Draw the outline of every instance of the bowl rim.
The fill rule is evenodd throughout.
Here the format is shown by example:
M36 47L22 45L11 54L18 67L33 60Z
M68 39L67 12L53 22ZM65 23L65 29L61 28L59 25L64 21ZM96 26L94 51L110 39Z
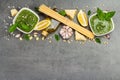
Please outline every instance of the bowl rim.
M99 34L99 35L95 33L91 25L91 22L90 21L93 16L97 15L97 13L92 14L89 18L89 25L91 30L95 36L103 36L108 34L112 32L114 29L115 28L114 25L113 19L111 18L112 25L113 25L112 29L108 32L103 34ZM107 13L107 11L103 11L106 13Z
M15 22L18 16L23 10L27 10L33 13L38 19L37 23L36 24L39 22L40 18L39 18L38 14L37 14L32 10L28 8L24 7L21 9L20 10L14 18L13 20L13 24L15 24ZM22 30L18 27L17 28L18 30L26 34L28 34L32 32L36 26L37 25L35 25L33 29L28 32L26 32Z

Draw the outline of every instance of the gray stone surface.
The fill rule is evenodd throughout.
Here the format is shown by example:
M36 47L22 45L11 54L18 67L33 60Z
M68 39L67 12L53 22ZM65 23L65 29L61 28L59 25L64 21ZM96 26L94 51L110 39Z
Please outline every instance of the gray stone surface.
M120 11L119 7L120 5L120 1L118 0L0 0L0 80L120 80L120 28ZM93 12L94 11L93 7L99 7L105 10L114 10L117 12L114 18L113 17L115 24L115 29L113 33L111 34L111 38L110 40L102 39L104 43L104 41L108 41L110 43L107 45L101 44L101 45L93 43L94 42L87 42L86 44L82 45L78 42L75 41L70 44L62 42L62 40L58 42L55 41L53 37L51 45L48 41L49 40L41 41L34 41L36 40L28 41L20 41L11 36L7 36L8 34L5 30L5 25L6 25L3 20L5 19L8 23L9 23L13 22L7 18L10 14L10 10L7 6L12 6L19 7L17 6L23 7L29 5L30 9L34 9L34 7L38 6L43 3L46 4L52 7L56 6L59 8L74 8L78 7L80 9L84 8L87 6L89 7L85 10L88 11L90 8Z

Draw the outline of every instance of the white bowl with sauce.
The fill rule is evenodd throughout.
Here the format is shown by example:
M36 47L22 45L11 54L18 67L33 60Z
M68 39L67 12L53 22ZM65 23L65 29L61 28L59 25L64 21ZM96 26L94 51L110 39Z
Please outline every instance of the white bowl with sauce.
M31 33L34 29L37 23L39 22L40 18L39 17L35 12L28 8L22 8L17 14L13 20L13 24L17 23L20 24L22 24L16 28L18 29L18 30L26 34L27 34ZM26 24L26 28L25 26Z

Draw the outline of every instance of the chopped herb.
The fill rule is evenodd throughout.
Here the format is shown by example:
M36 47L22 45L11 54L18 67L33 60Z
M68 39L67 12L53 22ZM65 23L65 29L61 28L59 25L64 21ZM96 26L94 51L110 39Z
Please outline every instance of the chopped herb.
M100 38L95 38L95 41L100 44L101 44L101 42Z
M10 33L15 31L17 27L17 24L13 24L13 26L12 24L8 30L9 33L10 31Z
M115 11L108 12L106 13L99 8L97 8L97 15L100 20L109 20L115 15Z
M24 36L23 34L23 39L28 40L30 40L30 35L29 34L25 34Z
M60 36L56 34L54 35L56 36L54 36L57 42L58 41L60 40Z
M60 10L58 13L63 16L67 15L66 14L65 10Z
M34 8L36 12L39 12L39 8L37 7Z
M87 14L89 17L91 14L91 10L89 10Z

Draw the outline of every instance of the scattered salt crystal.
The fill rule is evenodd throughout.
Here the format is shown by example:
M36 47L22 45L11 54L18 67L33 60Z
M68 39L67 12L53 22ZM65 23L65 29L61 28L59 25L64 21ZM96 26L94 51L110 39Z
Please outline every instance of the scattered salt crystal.
M29 39L32 40L33 38L31 35Z
M52 39L52 36L48 37L51 39Z
M39 33L35 32L32 34L36 35Z
M52 43L51 39L50 41L49 39L49 43Z
M20 5L18 8L21 9Z
M71 42L68 40L67 42L70 44Z
M104 41L104 44L107 45L109 43L106 41Z
M12 24L11 22L10 27Z
M66 42L66 40L63 40L63 42Z
M73 42L73 40L70 41Z
M12 8L15 8L15 6L12 6Z
M14 36L16 37L17 38L18 38L22 35L18 34Z
M35 35L34 33L34 37L37 37L36 33Z
M85 7L88 8L88 6Z
M45 37L42 37L42 40L45 40Z
M20 41L24 40L21 38L23 37L18 38L20 39Z
M8 8L11 8L9 5Z
M39 37L36 37L37 42L39 39Z

